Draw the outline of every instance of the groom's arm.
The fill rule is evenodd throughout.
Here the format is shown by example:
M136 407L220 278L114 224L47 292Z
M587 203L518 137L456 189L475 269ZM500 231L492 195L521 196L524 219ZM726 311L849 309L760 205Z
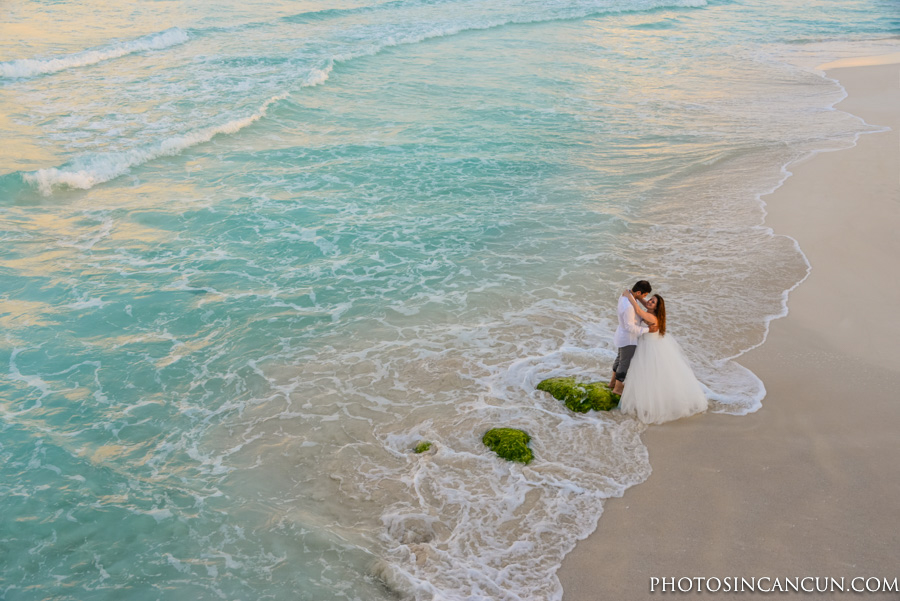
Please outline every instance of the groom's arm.
M634 309L629 303L623 314L622 326L630 334L636 337L638 337L650 331L649 327L642 323L637 325L636 315Z

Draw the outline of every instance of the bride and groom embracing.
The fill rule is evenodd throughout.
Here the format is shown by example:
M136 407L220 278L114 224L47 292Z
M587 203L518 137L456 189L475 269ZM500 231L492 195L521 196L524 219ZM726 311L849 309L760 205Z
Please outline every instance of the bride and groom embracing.
M613 368L613 376L609 388L621 396L619 407L622 412L636 415L643 423L662 423L707 410L707 399L678 343L670 336L666 336L665 302L659 294L650 295L652 288L648 281L642 280L623 293L618 302L618 324L614 339L618 352Z

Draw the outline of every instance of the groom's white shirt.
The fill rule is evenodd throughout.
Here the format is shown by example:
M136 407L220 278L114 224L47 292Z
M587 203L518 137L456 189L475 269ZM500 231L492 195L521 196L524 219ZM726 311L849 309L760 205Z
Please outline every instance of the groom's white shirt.
M636 313L633 306L625 296L621 296L619 300L617 309L618 319L618 325L614 337L614 343L618 349L625 346L636 345L639 337L645 333L649 332L649 327L643 323Z

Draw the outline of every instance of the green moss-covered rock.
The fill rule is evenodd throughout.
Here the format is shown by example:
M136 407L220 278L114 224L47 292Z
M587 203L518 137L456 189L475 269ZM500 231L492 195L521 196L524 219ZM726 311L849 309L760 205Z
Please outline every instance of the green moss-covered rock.
M432 442L428 441L422 441L417 444L415 448L413 449L415 453L420 454L426 452L432 448Z
M601 411L609 411L618 405L620 397L609 389L606 383L601 382L585 383L577 383L574 377L549 378L538 384L537 389L548 393L565 404L567 408L575 412L585 413L590 410Z
M530 448L527 446L531 438L527 433L521 430L509 428L494 428L485 433L482 439L483 443L501 457L510 461L520 462L526 464L530 463L533 458L533 454Z

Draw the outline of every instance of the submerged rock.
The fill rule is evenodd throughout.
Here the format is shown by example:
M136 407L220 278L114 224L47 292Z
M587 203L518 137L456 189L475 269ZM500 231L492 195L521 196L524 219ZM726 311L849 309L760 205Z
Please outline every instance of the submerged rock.
M510 461L514 461L526 464L530 463L533 458L533 454L530 448L527 446L531 438L527 433L521 430L509 428L494 428L485 433L482 439L483 443L501 457Z
M567 408L575 412L585 413L590 410L601 411L608 411L618 406L620 396L612 392L604 382L583 383L577 383L574 377L558 377L544 380L537 385L537 389L548 393L565 404Z

